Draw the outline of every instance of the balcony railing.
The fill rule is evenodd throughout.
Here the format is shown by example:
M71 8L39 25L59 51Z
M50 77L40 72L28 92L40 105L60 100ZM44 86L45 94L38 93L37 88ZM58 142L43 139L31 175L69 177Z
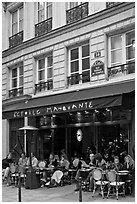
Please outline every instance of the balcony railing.
M23 87L19 87L21 88L17 88L9 90L9 98L13 98L18 96L22 96L23 94Z
M41 82L37 84L35 84L35 94L38 92L40 92L53 89L53 80L50 80L46 82Z
M23 31L20 32L10 37L9 38L9 45L10 49L12 47L14 47L22 43L23 43Z
M106 2L106 7L109 8L117 5L121 3L124 3L122 2Z
M82 74L75 74L68 77L67 78L67 84L68 86L71 85L82 83L90 82L90 72L85 72Z
M135 73L135 62L129 62L129 63L116 66L112 67L109 67L108 70L108 77L110 78L122 75L127 75L128 74Z
M82 19L88 16L88 2L81 4L80 5L66 11L66 18L67 24L70 24L74 22Z
M39 36L43 34L45 34L52 30L52 18L50 18L46 20L39 23L35 25L35 37Z

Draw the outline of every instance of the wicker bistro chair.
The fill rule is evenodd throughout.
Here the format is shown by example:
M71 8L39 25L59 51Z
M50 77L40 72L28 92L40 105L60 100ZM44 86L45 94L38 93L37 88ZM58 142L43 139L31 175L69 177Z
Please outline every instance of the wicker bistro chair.
M23 184L25 186L26 178L26 168L25 167L20 165L19 167L18 165L18 172L20 172L21 184ZM22 182L23 180L23 183Z
M118 173L114 170L110 170L109 172L108 170L106 177L107 175L108 182L109 180L108 188L107 199L110 195L114 196L112 195L116 195L118 201L118 195L124 195L125 197L125 182L123 182L119 181L118 177ZM121 189L121 192L119 192L119 189ZM111 191L112 189L112 193L110 193Z
M95 168L92 173L93 180L94 184L93 194L93 198L97 187L98 186L100 186L101 193L103 200L104 198L104 190L107 185L109 182L104 180L104 177L103 170L99 168Z
M14 183L16 187L17 186L18 178L18 166L13 164L11 164L10 167L10 172L11 182L13 185Z

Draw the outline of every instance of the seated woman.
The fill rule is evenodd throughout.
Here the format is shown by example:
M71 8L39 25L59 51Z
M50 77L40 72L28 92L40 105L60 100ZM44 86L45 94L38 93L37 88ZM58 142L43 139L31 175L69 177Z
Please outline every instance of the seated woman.
M135 163L131 156L129 154L124 157L124 161L125 161L123 166L123 170L128 170L129 172L129 174L125 177L125 181L130 180L133 182L136 182L134 181L135 173Z
M6 181L8 187L11 183L10 176L10 165L13 164L12 156L11 152L9 152L5 159L2 160L2 168L4 173L3 180L4 181Z
M117 156L114 157L114 162L107 165L107 169L109 170L113 170L117 171L122 170L123 166L120 162L119 159L119 157Z
M124 157L124 162L123 169L125 170L129 170L130 172L134 171L135 167L135 163L131 156L129 154Z
M28 160L24 152L20 155L22 156L20 157L18 162L19 170L21 173L22 174L24 174L25 173L27 164L27 160Z
M50 177L51 177L52 173L53 174L55 166L56 168L58 164L58 162L54 153L52 153L54 152L50 153L48 163L48 168L45 170L43 170L43 178L40 180L46 183L47 182L47 178ZM42 187L44 185L43 183Z
M61 178L64 176L62 175L66 175L68 174L69 164L70 164L66 157L64 156L66 155L62 155L61 158L61 159L58 165L55 169L56 169L51 178L51 179L52 180L45 185L50 187L54 186L58 186L56 185L60 184Z

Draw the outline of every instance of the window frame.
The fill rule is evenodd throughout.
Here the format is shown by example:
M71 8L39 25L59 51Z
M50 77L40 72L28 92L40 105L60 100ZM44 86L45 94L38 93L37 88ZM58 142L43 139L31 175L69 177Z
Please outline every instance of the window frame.
M131 44L127 46L126 43L126 35L129 33L134 31L135 33L135 29L131 29L131 30L121 33L109 36L108 41L108 66L110 67L117 66L122 64L126 64L131 61L134 61L135 59L135 57L131 59L126 59L127 55L126 57L126 48L130 46L131 46ZM122 40L121 47L122 54L121 55L122 59L121 63L117 63L117 62L112 63L112 55L111 55L113 50L111 48L111 40L113 37L117 37L115 36L121 36Z
M24 71L23 63L21 63L17 65L12 67L10 70L10 90L19 89L20 88L24 88ZM12 77L12 71L15 69L17 69L17 77ZM14 79L17 78L17 86L15 87L12 86L12 83L13 79ZM19 72L20 72L20 67L22 67L23 69L23 73L21 76ZM20 85L20 77L23 77L23 81L22 85Z
M53 10L53 2L38 2L37 5L37 17L38 21L37 19L38 23L42 23L41 22L50 18L52 18L53 12L52 14ZM44 10L44 17L41 21L39 18L39 11L40 11L43 10ZM44 8L43 8L40 10L39 9L39 5L38 7L39 3L44 3ZM51 14L49 14L49 10L48 10L51 6Z
M67 10L74 8L78 6L83 3L84 3L86 2L81 2L77 1L79 2L68 2Z
M38 84L42 82L47 82L51 80L53 80L53 53L52 53L50 54L49 54L45 56L43 56L37 59L36 62L36 84ZM44 71L45 75L44 73L44 80L39 80L39 61L42 60L43 58L45 63ZM51 69L52 67L52 77L50 78L48 78L48 69ZM51 57L52 57L52 66L49 66L48 68L48 58Z
M23 31L23 27L24 17L24 11L23 7L24 8L22 4L21 6L16 9L15 10L11 12L11 30L12 36L22 31ZM16 20L17 28L17 32L14 33L13 30L13 24L16 24L14 23L13 22L13 16L16 11L17 13L17 22ZM22 9L22 14L23 12L21 20L20 17L20 10ZM22 24L22 29L20 29L20 21Z
M68 64L69 62L68 67L68 77L70 77L78 73L80 75L82 75L85 71L89 71L90 72L90 76L89 76L91 80L91 75L90 60L90 43L88 42L87 42L80 44L81 45L74 46L70 48L69 47L68 54ZM78 57L79 70L75 72L72 73L71 70L71 62L76 61L77 60L71 60L71 50L77 49L75 48L78 48L78 54L79 52ZM86 58L89 58L89 69L83 70L82 69L82 60ZM87 44L89 47L89 55L85 56L87 57L82 57L82 47L86 46ZM79 84L81 84L86 83L84 82L82 83L82 80L80 80Z

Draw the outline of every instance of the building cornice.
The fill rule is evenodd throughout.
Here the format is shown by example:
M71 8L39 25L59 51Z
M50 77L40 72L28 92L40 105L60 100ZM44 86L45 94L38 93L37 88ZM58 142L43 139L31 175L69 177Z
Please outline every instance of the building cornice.
M31 46L33 46L42 42L49 39L54 38L63 34L77 30L82 27L84 27L90 24L93 24L103 19L108 18L114 15L118 14L127 10L135 7L135 3L134 2L128 3L130 2L126 2L124 3L118 4L118 5L113 7L102 10L101 11L91 15L81 20L68 25L63 26L53 30L50 32L37 37L32 38L29 40L25 41L20 45L19 45L16 47L7 49L2 52L2 56L3 58L8 56L14 53L18 52ZM136 14L133 14L133 18L135 15Z

